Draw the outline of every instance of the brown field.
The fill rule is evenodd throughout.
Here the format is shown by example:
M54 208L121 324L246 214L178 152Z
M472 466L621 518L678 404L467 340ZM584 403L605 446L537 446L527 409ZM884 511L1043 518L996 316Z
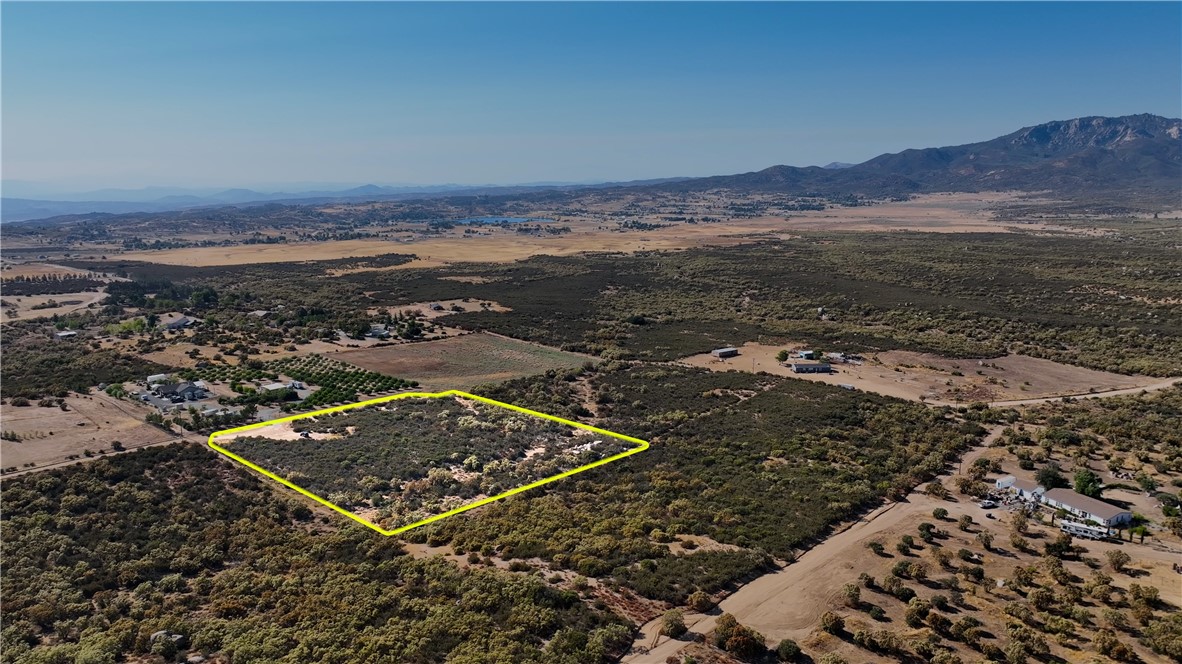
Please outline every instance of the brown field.
M3 305L0 309L0 322L8 322L15 319L28 319L47 318L57 315L63 315L87 308L93 305L97 306L106 296L106 292L84 291L83 292L14 297L3 297ZM49 308L33 310L31 307L45 303L51 300L56 301L60 306Z
M581 366L589 357L485 333L476 333L435 341L404 344L379 348L342 351L332 357L365 369L401 378L415 380L424 388L434 390L458 389L465 390L484 383L492 383L542 373L550 369L566 369Z
M149 412L146 408L99 393L87 396L72 396L64 399L69 411L63 411L57 407L41 407L34 404L25 408L0 404L0 418L3 430L14 432L24 439L20 442L6 440L0 441L0 467L21 467L30 462L43 466L64 461L71 455L82 455L87 449L96 454L103 450L111 452L113 443L117 441L129 449L176 439L177 436L145 423L144 416Z
M650 250L675 250L706 246L729 246L749 241L756 236L781 236L802 230L831 231L1009 232L1015 229L1082 232L1078 229L1035 223L998 222L993 219L993 209L1018 199L1016 193L980 193L972 194L940 194L917 196L912 201L811 212L794 212L788 220L778 216L736 220L711 224L677 224L649 231L620 232L604 225L604 217L597 215L575 218L563 215L562 223L573 228L571 233L552 236L526 236L510 231L487 229L479 236L465 236L461 230L441 236L413 237L396 240L363 239L302 244L248 245L118 253L119 259L199 266L209 266L362 257L393 253L414 253L418 259L390 269L433 267L462 262L509 262L540 254L569 255L587 252L630 252ZM535 210L530 215L553 216L549 210ZM605 213L619 204L602 207Z
M922 400L936 404L978 401L1012 405L1069 395L1082 395L1143 388L1157 390L1175 381L1150 377L1121 375L1062 364L1048 360L1015 355L986 360L957 359L906 351L892 351L865 355L865 364L833 364L834 374L796 374L775 359L780 350L806 347L802 345L768 346L750 342L741 347L739 357L720 360L707 353L683 358L682 363L718 371L734 370L763 372L837 385L842 384L852 385L857 389L910 400Z
M86 270L46 263L36 263L14 262L6 260L0 263L0 276L7 278L30 276L60 275L62 276L87 274Z

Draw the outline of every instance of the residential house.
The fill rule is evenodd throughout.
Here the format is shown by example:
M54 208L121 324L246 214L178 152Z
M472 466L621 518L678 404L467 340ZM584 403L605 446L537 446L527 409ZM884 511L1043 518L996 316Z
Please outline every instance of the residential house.
M831 365L827 363L793 363L789 365L793 373L801 374L812 373L831 373L832 369Z
M1106 502L1080 494L1072 490L1061 488L1048 490L1042 497L1043 504L1056 509L1062 509L1080 519L1097 523L1106 527L1116 527L1130 523L1132 519L1131 512Z
M1024 500L1036 500L1046 492L1045 488L1035 482L1029 480L1019 479L1011 475L997 479L994 486L1001 491L1007 491Z

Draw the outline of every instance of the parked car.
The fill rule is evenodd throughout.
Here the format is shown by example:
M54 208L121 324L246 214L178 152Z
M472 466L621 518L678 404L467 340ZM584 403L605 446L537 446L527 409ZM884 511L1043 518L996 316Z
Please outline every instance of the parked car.
M991 509L997 507L997 502L990 500L984 500L979 503L979 506L984 509Z

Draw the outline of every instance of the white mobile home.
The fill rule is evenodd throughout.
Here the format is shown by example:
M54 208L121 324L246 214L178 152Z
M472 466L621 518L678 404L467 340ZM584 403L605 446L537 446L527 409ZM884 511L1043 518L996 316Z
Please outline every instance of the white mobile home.
M1083 495L1071 490L1062 488L1057 488L1048 491L1042 496L1042 501L1045 505L1057 509L1062 509L1078 518L1096 523L1106 527L1115 527L1132 522L1132 515L1130 511L1122 509L1114 505Z

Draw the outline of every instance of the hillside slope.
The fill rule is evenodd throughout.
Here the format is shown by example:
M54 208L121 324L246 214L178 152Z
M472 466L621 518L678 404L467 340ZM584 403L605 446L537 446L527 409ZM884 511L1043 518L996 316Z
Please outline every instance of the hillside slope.
M721 188L744 191L772 191L795 194L814 193L878 197L922 192L1004 190L1044 191L1075 200L1099 199L1128 202L1182 203L1182 120L1145 114L1113 118L1087 117L1036 125L989 141L949 147L914 149L879 156L848 168L795 167L779 165L752 173L701 178L660 186L667 191L690 191Z

